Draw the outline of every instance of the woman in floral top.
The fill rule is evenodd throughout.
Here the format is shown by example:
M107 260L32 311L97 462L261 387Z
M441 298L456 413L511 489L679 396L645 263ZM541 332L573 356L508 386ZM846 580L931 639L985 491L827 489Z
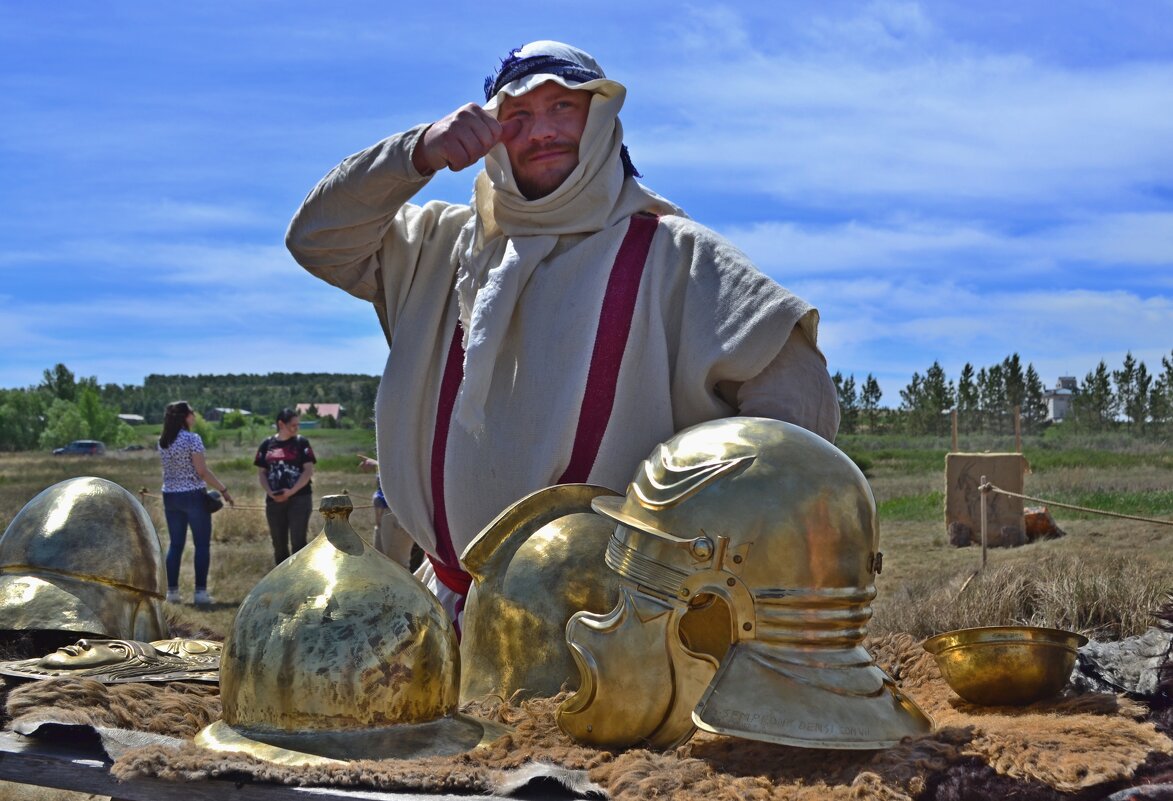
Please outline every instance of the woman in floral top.
M234 506L234 501L224 483L218 479L207 465L204 454L205 450L201 437L190 430L196 414L187 401L177 401L166 406L163 429L157 445L162 460L164 512L169 532L170 544L166 560L168 583L167 601L179 602L179 575L187 528L191 527L194 550L195 591L193 601L197 604L209 604L214 601L206 589L210 564L211 514L207 507L205 496L208 482L217 487L226 502Z

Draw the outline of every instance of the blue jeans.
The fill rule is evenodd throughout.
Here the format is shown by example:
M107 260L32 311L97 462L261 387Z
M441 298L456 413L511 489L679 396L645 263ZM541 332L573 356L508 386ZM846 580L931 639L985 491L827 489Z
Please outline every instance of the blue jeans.
M164 511L169 533L170 544L166 559L167 576L169 589L177 589L182 556L185 545L187 528L191 528L194 552L195 590L206 590L210 561L210 548L212 527L211 514L206 507L203 489L183 492L163 492Z

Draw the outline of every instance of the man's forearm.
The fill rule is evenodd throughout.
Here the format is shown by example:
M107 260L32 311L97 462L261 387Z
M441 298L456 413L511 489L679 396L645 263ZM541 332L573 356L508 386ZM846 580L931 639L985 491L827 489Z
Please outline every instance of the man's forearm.
M388 138L348 158L330 172L310 193L293 218L286 235L286 244L294 258L304 267L320 277L365 300L375 300L377 287L372 259L399 211L428 180L412 163L412 152L425 126L418 127Z

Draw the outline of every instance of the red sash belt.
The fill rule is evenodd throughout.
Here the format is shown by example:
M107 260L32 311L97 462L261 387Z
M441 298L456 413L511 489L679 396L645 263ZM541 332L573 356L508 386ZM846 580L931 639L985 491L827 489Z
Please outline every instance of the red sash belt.
M658 224L658 217L638 213L632 218L611 270L603 301L573 447L567 467L556 483L585 483L592 469L613 410L618 376L630 331L640 284L651 242ZM457 322L445 364L437 410L431 460L431 480L438 559L427 554L438 580L455 593L466 596L472 579L460 566L452 544L444 495L444 461L452 414L463 374L463 329Z

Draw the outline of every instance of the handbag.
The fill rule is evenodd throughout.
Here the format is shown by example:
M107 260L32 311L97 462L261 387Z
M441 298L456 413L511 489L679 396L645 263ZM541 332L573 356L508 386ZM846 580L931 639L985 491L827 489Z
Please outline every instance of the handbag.
M209 513L214 513L223 508L224 504L221 494L218 491L206 489L204 497L206 507Z

